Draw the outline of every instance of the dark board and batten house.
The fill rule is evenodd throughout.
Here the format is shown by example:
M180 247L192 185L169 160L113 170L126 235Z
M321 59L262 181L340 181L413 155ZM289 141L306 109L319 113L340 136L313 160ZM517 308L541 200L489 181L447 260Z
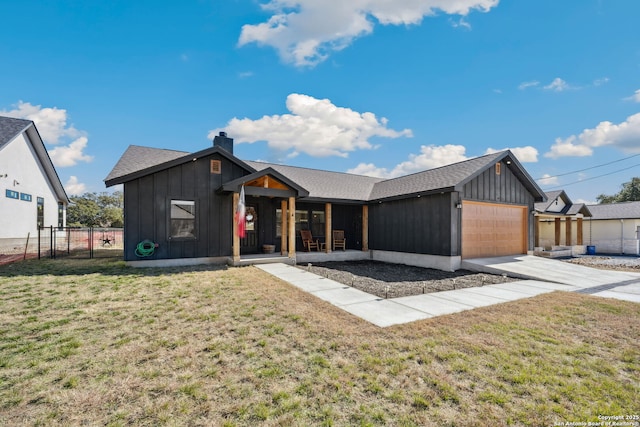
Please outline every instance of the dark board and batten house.
M130 146L105 180L107 186L123 184L125 199L125 260L161 263L184 262L238 262L243 255L261 252L263 245L274 245L275 251L294 260L303 247L299 231L307 229L320 240L323 252L331 253L332 230L345 230L347 248L355 257L450 270L458 270L462 259L526 253L533 250L534 233L532 215L535 203L545 200L545 195L509 150L398 178L386 179L259 162L243 161L233 155L233 140L222 133L215 137L213 147L194 153ZM247 211L246 236L240 240L234 232L234 212L242 185L245 190ZM142 258L135 254L137 245L147 239L158 245L152 256Z

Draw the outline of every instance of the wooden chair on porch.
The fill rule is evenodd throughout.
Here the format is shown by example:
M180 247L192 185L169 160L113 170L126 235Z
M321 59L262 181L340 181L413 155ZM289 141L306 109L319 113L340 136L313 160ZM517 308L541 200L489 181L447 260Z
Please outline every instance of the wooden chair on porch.
M313 248L315 248L319 252L320 248L319 240L313 238L312 234L310 230L300 230L301 235L304 249L309 252Z
M346 239L344 234L344 230L333 230L332 235L333 249L335 252L336 248L341 247L343 251L346 250Z

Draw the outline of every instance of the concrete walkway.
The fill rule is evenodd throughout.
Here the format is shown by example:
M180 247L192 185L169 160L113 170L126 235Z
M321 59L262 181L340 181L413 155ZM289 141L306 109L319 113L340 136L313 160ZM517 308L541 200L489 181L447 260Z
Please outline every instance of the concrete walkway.
M609 278L608 282L598 275L599 270L579 266L577 271L581 276L598 277L596 285L590 282L584 286L573 283L556 282L549 280L527 280L480 287L455 290L391 299L384 299L350 287L340 283L286 264L276 263L255 266L348 312L380 327L385 327L486 306L530 297L558 290L590 293L590 289L594 290L593 294L605 297L623 299L640 303L640 274L632 273L623 276L606 272ZM530 271L528 264L537 262L538 257L530 257L534 260L494 260L485 259L478 264L479 268L494 269L494 264L507 266L514 262ZM539 258L552 264L544 264L543 272L566 264L559 261ZM492 272L500 274L504 272L516 274L507 269Z

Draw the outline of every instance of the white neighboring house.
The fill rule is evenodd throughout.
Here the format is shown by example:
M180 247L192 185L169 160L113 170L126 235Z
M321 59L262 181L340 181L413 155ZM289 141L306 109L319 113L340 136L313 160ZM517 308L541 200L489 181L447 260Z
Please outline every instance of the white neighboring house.
M37 239L38 226L47 226L62 227L66 225L66 210L69 200L35 125L33 121L0 116L0 254L20 244L24 247L24 243L29 235L32 240Z
M593 214L589 221L585 221L585 243L595 246L596 253L601 253L635 255L640 255L640 201L608 204L588 205L588 209Z

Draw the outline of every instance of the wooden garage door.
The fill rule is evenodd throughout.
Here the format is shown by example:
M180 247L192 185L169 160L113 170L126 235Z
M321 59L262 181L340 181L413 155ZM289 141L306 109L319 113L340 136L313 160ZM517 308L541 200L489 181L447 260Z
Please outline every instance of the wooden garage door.
M463 201L462 212L462 259L485 257L491 257L527 253L527 207L466 201Z

